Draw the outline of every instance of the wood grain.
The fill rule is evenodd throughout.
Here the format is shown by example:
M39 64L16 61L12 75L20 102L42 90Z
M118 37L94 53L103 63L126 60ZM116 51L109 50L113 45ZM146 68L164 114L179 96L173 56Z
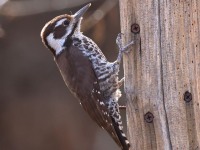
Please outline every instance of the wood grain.
M196 0L176 1L166 0L124 0L120 2L121 33L125 33L124 44L132 39L136 40L136 45L133 46L133 50L128 55L124 55L125 89L126 95L128 100L127 105L127 117L128 135L132 146L132 150L169 150L173 149L180 150L198 150L200 146L200 109L199 105L200 101L200 39L200 28L199 24L200 10L200 1ZM130 32L132 23L138 23L140 27L140 33L136 35ZM152 123L145 122L144 115L149 112L153 113L154 118ZM192 95L192 99L189 103L184 101L184 94L187 90Z

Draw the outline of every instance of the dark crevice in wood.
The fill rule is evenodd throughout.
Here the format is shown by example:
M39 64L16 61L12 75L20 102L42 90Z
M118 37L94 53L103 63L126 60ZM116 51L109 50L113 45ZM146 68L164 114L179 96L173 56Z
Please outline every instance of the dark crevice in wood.
M165 114L166 126L167 130L167 134L169 142L169 146L171 150L172 150L172 146L170 134L168 119L166 108L165 103L165 98L164 93L165 95L164 86L164 82L163 77L164 79L163 74L164 76L163 69L163 65L162 50L162 43L161 43L162 41L161 36L162 38L161 32L162 34L161 29L161 15L160 8L161 10L160 2L159 0L158 5L159 8L158 9L159 13L158 11L159 16L158 14L159 31L160 35L158 36L160 36L159 40L160 46L160 65L161 69L160 67L161 81L161 89L163 97L162 96L163 100L163 106Z

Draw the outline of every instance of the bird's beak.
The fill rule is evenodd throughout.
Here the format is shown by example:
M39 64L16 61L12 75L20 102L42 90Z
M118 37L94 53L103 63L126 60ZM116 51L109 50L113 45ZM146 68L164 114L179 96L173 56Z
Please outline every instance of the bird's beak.
M75 21L75 22L79 22L78 21L85 13L91 5L91 3L88 4L82 8L73 15L73 17Z

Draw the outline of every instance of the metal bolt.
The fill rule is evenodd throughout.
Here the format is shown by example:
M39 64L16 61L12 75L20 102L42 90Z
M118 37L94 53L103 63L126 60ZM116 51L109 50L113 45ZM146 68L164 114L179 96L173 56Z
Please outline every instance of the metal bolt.
M184 101L188 103L192 100L192 94L188 91L187 90L184 94Z
M131 32L135 34L139 33L140 32L140 28L138 24L135 23L131 25Z
M152 123L154 118L154 116L151 112L147 112L144 116L145 121L148 123Z

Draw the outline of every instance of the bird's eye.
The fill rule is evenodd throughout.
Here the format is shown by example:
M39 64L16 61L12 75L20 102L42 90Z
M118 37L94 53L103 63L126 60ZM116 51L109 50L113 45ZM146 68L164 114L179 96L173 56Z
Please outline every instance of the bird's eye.
M69 25L69 21L67 20L66 19L63 23L63 26L68 26Z

